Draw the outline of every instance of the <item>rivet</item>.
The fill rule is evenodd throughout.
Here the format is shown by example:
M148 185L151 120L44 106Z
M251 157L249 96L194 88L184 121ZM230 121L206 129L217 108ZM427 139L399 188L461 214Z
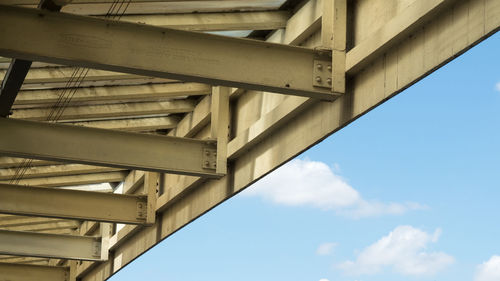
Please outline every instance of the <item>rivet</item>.
M317 69L320 70L323 68L322 64L317 64Z
M332 70L332 66L330 65L329 64L327 68L330 72Z
M315 80L317 81L315 82L319 82L317 83L321 82L321 77L317 76Z
M328 84L332 84L332 79L330 78L328 78L327 81Z

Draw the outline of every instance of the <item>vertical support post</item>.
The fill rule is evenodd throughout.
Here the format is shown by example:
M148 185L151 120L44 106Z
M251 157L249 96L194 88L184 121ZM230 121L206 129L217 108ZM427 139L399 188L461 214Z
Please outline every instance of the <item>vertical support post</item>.
M217 141L216 173L221 174L227 174L227 147L229 135L229 100L230 88L219 86L212 87L211 119L211 137L218 140Z
M324 0L323 3L322 29L321 34L322 47L326 49L332 49L332 76L331 80L332 92L339 93L345 93L346 82L345 78L346 58L347 17L347 0Z
M68 261L69 269L69 276L68 281L77 281L76 277L77 273L77 261L75 260L70 260Z
M156 217L156 203L158 195L159 184L160 178L160 173L154 172L145 172L144 181L144 190L147 194L147 207L146 214L147 212L146 221L147 224L154 224Z
M109 251L110 239L113 234L112 231L114 226L110 223L100 223L101 241L101 249L100 247L101 253L101 260L108 260L109 258Z

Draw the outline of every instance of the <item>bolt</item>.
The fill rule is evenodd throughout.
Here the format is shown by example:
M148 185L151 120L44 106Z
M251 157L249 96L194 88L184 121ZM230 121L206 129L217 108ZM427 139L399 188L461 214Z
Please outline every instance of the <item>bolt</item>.
M318 76L315 78L316 82L320 83L321 81L321 77Z
M320 70L323 68L322 64L317 64L317 69Z

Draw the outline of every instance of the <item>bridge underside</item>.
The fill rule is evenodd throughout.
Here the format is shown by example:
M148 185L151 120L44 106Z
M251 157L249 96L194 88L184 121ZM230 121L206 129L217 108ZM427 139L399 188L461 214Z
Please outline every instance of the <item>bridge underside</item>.
M396 0L215 1L136 0L119 2L107 0L6 0L0 6L0 75L3 79L0 100L0 280L105 280L143 253L184 226L299 154L413 84L500 29L500 2L496 0Z

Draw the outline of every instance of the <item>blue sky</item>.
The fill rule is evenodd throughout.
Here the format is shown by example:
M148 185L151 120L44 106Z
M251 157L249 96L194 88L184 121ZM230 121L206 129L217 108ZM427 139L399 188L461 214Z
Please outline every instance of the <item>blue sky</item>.
M448 280L500 281L500 273L500 131L500 32L490 38L404 92L364 116L237 196L226 202L164 241L114 276L111 281L146 280L190 281L208 280L227 281L260 280L335 281Z

